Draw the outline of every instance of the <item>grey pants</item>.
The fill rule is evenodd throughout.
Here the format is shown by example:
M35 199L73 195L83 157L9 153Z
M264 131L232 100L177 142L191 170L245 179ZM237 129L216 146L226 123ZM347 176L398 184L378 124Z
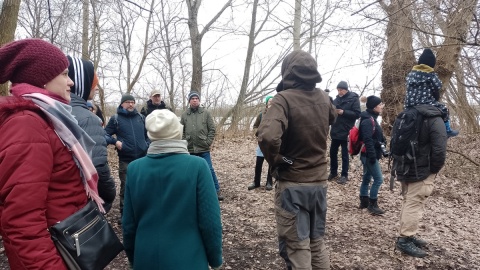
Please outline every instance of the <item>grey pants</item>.
M279 181L276 188L275 195L275 210L280 248L280 253L292 267L295 270L309 270L330 269L329 255L324 242L324 237L327 206L327 185L326 181L311 183L302 183Z

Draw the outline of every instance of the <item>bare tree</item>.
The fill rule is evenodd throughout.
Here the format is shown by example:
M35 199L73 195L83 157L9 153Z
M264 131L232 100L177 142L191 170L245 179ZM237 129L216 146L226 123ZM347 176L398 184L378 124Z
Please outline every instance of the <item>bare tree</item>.
M14 36L17 25L17 21L20 5L20 0L4 0L2 6L0 17L0 29L2 29L0 32L0 46L1 46L9 42L14 40ZM0 85L0 96L4 96L8 95L8 83Z
M201 93L202 87L202 74L203 70L202 55L202 50L201 46L204 35L208 32L210 28L215 22L230 5L231 7L232 0L228 0L223 6L216 14L205 26L202 31L199 31L198 26L198 13L202 0L186 0L187 7L188 13L188 25L190 33L190 38L192 50L192 77L191 88Z
M396 0L386 4L384 0L379 2L389 19L387 24L386 33L387 48L384 55L382 67L382 82L383 90L381 94L382 100L386 105L382 115L382 123L385 133L389 135L397 114L402 110L405 93L405 77L411 69L415 62L412 44L413 40L412 19L412 0Z

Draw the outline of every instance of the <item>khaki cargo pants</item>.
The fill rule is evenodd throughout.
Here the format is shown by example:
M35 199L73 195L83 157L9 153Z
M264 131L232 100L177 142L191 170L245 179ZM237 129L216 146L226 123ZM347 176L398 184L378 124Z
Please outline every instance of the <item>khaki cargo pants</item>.
M402 182L402 187L403 203L400 215L400 236L404 236L407 237L416 235L418 231L419 223L423 216L424 211L424 207L427 199L432 193L434 186L434 180L437 174L432 174L425 179L426 180L410 183Z
M280 249L281 256L290 261L291 266L295 270L311 270L330 269L329 255L324 242L324 238L327 204L327 183L324 181L313 183L298 183L294 182L278 181L275 191L275 209L277 225L277 229L280 245Z

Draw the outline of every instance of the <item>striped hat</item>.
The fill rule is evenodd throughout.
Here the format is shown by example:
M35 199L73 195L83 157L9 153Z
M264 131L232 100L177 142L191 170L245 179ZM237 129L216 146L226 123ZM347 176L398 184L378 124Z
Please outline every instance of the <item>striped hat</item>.
M91 91L93 84L95 75L94 74L94 67L92 61L85 60L75 57L67 56L68 60L70 64L68 68L69 70L68 75L74 84L71 88L71 93L73 93L80 97L86 101L87 101Z

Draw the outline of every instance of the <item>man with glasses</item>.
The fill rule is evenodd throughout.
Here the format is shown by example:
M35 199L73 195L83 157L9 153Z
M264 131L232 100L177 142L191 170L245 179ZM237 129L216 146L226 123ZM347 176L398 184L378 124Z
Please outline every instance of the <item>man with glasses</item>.
M125 185L128 164L133 161L146 155L149 143L145 126L145 117L136 110L135 105L135 100L133 96L127 94L122 96L121 103L117 109L117 114L113 115L105 128L107 143L115 146L118 154L119 162L120 193L120 214L123 215L123 209ZM120 216L119 225L121 222L121 218Z
M349 159L348 152L348 137L350 129L354 126L355 120L359 118L361 111L359 97L356 93L349 91L347 82L341 80L337 87L338 94L333 103L336 108L338 116L335 122L331 127L330 134L331 139L330 152L330 174L327 180L333 180L337 178L338 162L337 156L339 147L341 146L342 160L342 166L341 175L337 182L339 184L346 184L348 180Z

